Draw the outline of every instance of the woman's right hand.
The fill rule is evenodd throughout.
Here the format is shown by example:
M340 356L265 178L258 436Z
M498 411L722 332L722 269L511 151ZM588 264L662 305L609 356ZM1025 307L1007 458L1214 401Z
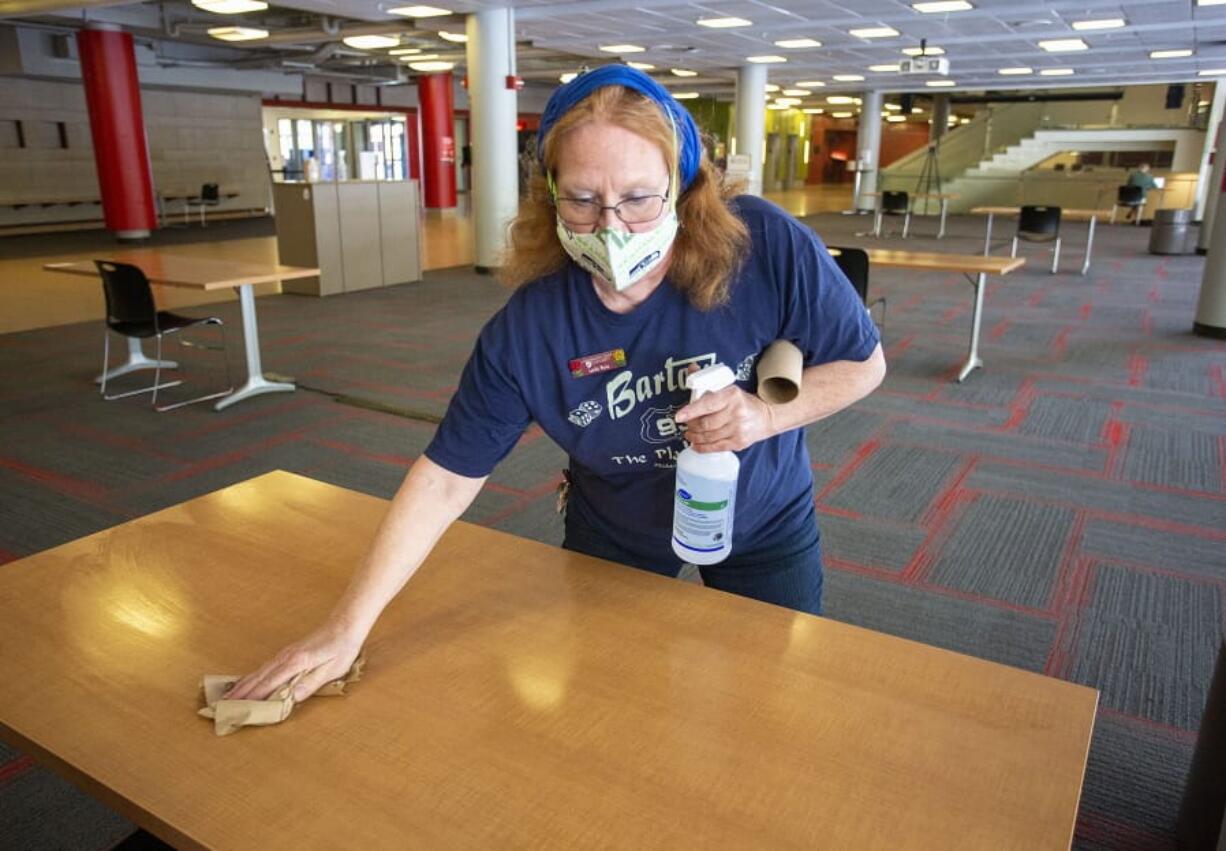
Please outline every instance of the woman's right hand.
M284 648L259 668L240 679L225 695L225 699L240 699L263 700L301 673L307 672L294 689L293 699L296 703L305 700L326 683L341 678L347 673L360 652L365 635L358 635L336 623L328 622L298 641Z

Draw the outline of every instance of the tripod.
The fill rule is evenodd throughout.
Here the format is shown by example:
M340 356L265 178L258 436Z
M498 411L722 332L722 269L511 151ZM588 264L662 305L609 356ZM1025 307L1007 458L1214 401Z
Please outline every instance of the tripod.
M924 207L923 216L928 214L929 195L934 193L933 185L935 185L935 194L941 194L941 179L939 163L939 139L929 144L915 189L916 196L923 196Z

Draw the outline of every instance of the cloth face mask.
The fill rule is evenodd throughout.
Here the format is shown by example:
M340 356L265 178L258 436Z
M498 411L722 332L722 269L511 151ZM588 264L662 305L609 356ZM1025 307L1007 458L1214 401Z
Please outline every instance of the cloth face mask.
M675 206L671 206L659 225L651 231L636 233L604 228L592 233L577 233L571 230L561 218L557 218L557 233L564 250L580 267L610 283L619 293L634 285L663 260L674 240L678 229L678 221Z

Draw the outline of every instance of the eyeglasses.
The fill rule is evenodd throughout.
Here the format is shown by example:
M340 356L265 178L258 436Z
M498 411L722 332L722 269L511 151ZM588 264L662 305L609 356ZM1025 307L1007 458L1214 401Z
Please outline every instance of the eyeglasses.
M627 198L614 205L602 205L592 199L556 197L555 202L559 215L564 222L575 225L590 226L598 224L605 210L612 210L620 221L628 225L643 224L656 220L662 214L668 198L668 194L652 194Z

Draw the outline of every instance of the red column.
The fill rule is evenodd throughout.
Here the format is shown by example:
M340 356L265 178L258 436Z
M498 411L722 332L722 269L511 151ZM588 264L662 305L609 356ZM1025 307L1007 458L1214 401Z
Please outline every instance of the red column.
M425 204L426 208L451 208L456 206L457 196L455 171L456 153L454 135L452 73L429 74L417 77L421 117L423 158L421 166Z
M78 50L90 122L97 174L106 226L121 239L144 239L158 225L132 36L117 30L88 28L77 33Z

